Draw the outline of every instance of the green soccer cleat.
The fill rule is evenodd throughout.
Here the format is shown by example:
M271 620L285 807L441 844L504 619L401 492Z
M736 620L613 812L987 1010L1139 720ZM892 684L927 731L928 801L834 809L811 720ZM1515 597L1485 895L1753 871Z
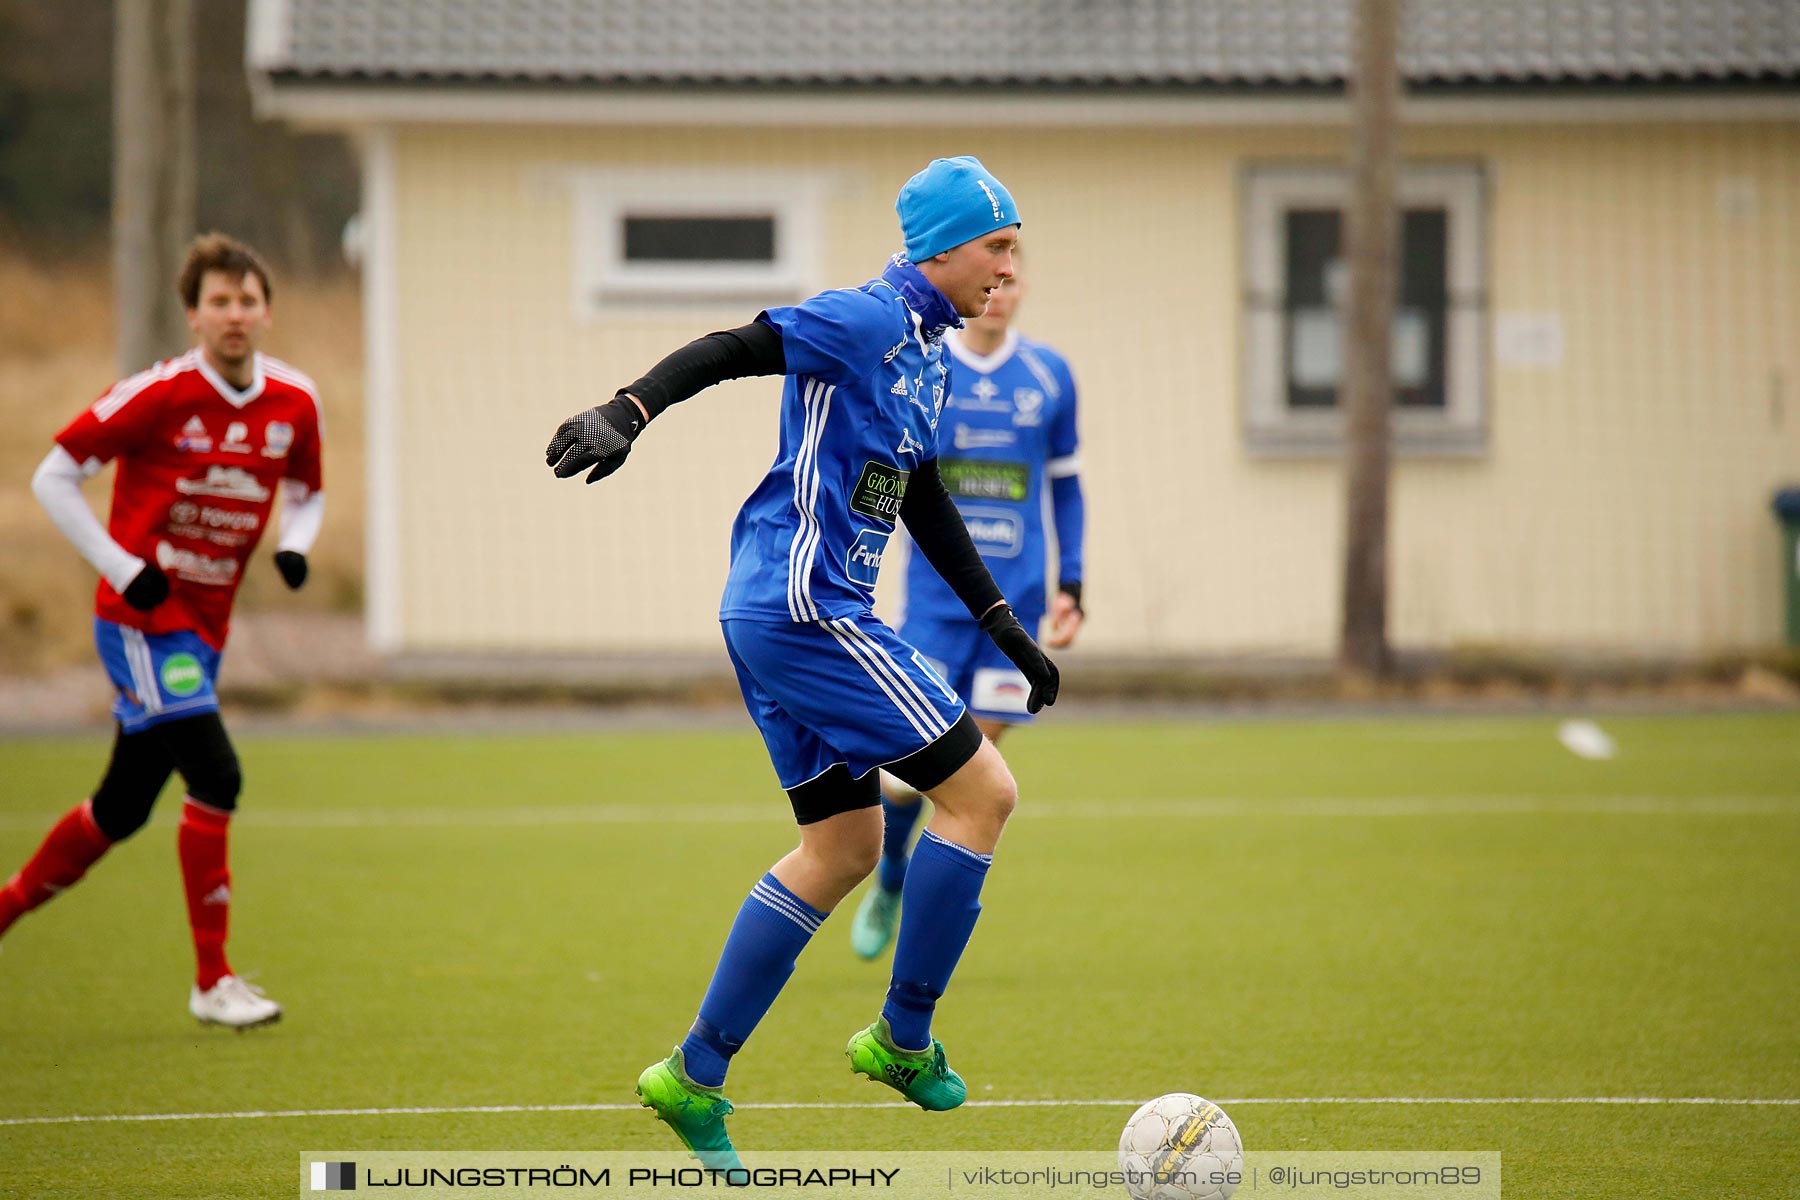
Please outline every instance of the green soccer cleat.
M886 1017L852 1037L845 1051L854 1072L893 1088L926 1111L946 1111L960 1106L966 1098L966 1084L948 1065L942 1043L933 1038L930 1050L920 1053L904 1051L893 1044Z
M862 959L870 960L879 956L893 940L899 920L901 905L901 892L887 890L878 881L869 888L856 913L851 930L851 941L854 952Z
M668 1125L687 1149L706 1167L716 1170L742 1170L743 1166L726 1132L724 1118L734 1110L720 1090L705 1087L694 1082L686 1075L682 1050L677 1046L668 1059L644 1069L638 1080L636 1090L644 1106L651 1109L656 1117Z

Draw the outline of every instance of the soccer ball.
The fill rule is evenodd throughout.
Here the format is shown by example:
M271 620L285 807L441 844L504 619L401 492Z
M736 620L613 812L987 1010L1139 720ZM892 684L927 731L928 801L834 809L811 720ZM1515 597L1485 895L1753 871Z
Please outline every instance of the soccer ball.
M1136 1200L1228 1200L1236 1189L1243 1170L1242 1142L1234 1123L1217 1105L1189 1093L1172 1093L1143 1104L1127 1122L1120 1139L1119 1160L1127 1192Z

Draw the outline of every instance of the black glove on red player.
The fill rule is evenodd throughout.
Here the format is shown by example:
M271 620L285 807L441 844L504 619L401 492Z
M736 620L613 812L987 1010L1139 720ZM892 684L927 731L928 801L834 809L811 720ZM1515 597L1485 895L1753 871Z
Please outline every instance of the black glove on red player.
M308 574L308 563L304 554L290 550L276 551L273 557L276 566L290 590L298 590L306 581Z
M140 611L151 610L166 600L170 592L170 584L167 576L156 564L147 562L143 568L128 584L121 594L123 599L132 607Z

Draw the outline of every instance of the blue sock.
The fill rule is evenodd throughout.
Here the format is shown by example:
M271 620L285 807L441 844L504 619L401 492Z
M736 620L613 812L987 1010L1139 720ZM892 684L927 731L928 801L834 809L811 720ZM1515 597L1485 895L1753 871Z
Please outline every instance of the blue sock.
M826 916L799 899L770 874L765 874L746 898L734 922L694 1024L681 1046L688 1077L706 1087L722 1087L731 1056L741 1048L794 971L796 959Z
M992 856L979 854L942 839L927 829L921 836L913 854L902 899L901 921L892 979L883 1012L896 1046L913 1051L931 1046L930 1023L935 1004L945 990L980 914L979 894Z
M884 796L882 802L884 831L882 856L879 865L878 882L883 889L892 892L901 892L906 877L908 862L908 848L912 831L924 806L922 798L915 798L911 804L895 804Z

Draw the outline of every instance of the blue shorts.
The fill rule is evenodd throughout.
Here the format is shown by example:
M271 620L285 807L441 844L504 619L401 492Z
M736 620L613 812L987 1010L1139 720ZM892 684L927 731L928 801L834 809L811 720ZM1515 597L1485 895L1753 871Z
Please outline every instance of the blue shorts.
M117 692L111 711L125 733L135 733L169 720L219 711L216 683L221 654L190 630L156 635L97 618L94 625L99 656Z
M871 613L852 618L806 622L728 618L720 621L745 703L762 736L782 787L792 792L843 763L852 778L861 779L873 769L919 756L905 780L922 789L935 786L973 755L981 739L963 719L966 707L919 653Z
M922 618L905 621L900 635L925 655L939 674L966 700L970 711L981 719L1009 724L1030 724L1037 718L1026 710L1031 684L973 620L937 620ZM1027 614L1019 617L1027 630L1035 634L1037 619Z

